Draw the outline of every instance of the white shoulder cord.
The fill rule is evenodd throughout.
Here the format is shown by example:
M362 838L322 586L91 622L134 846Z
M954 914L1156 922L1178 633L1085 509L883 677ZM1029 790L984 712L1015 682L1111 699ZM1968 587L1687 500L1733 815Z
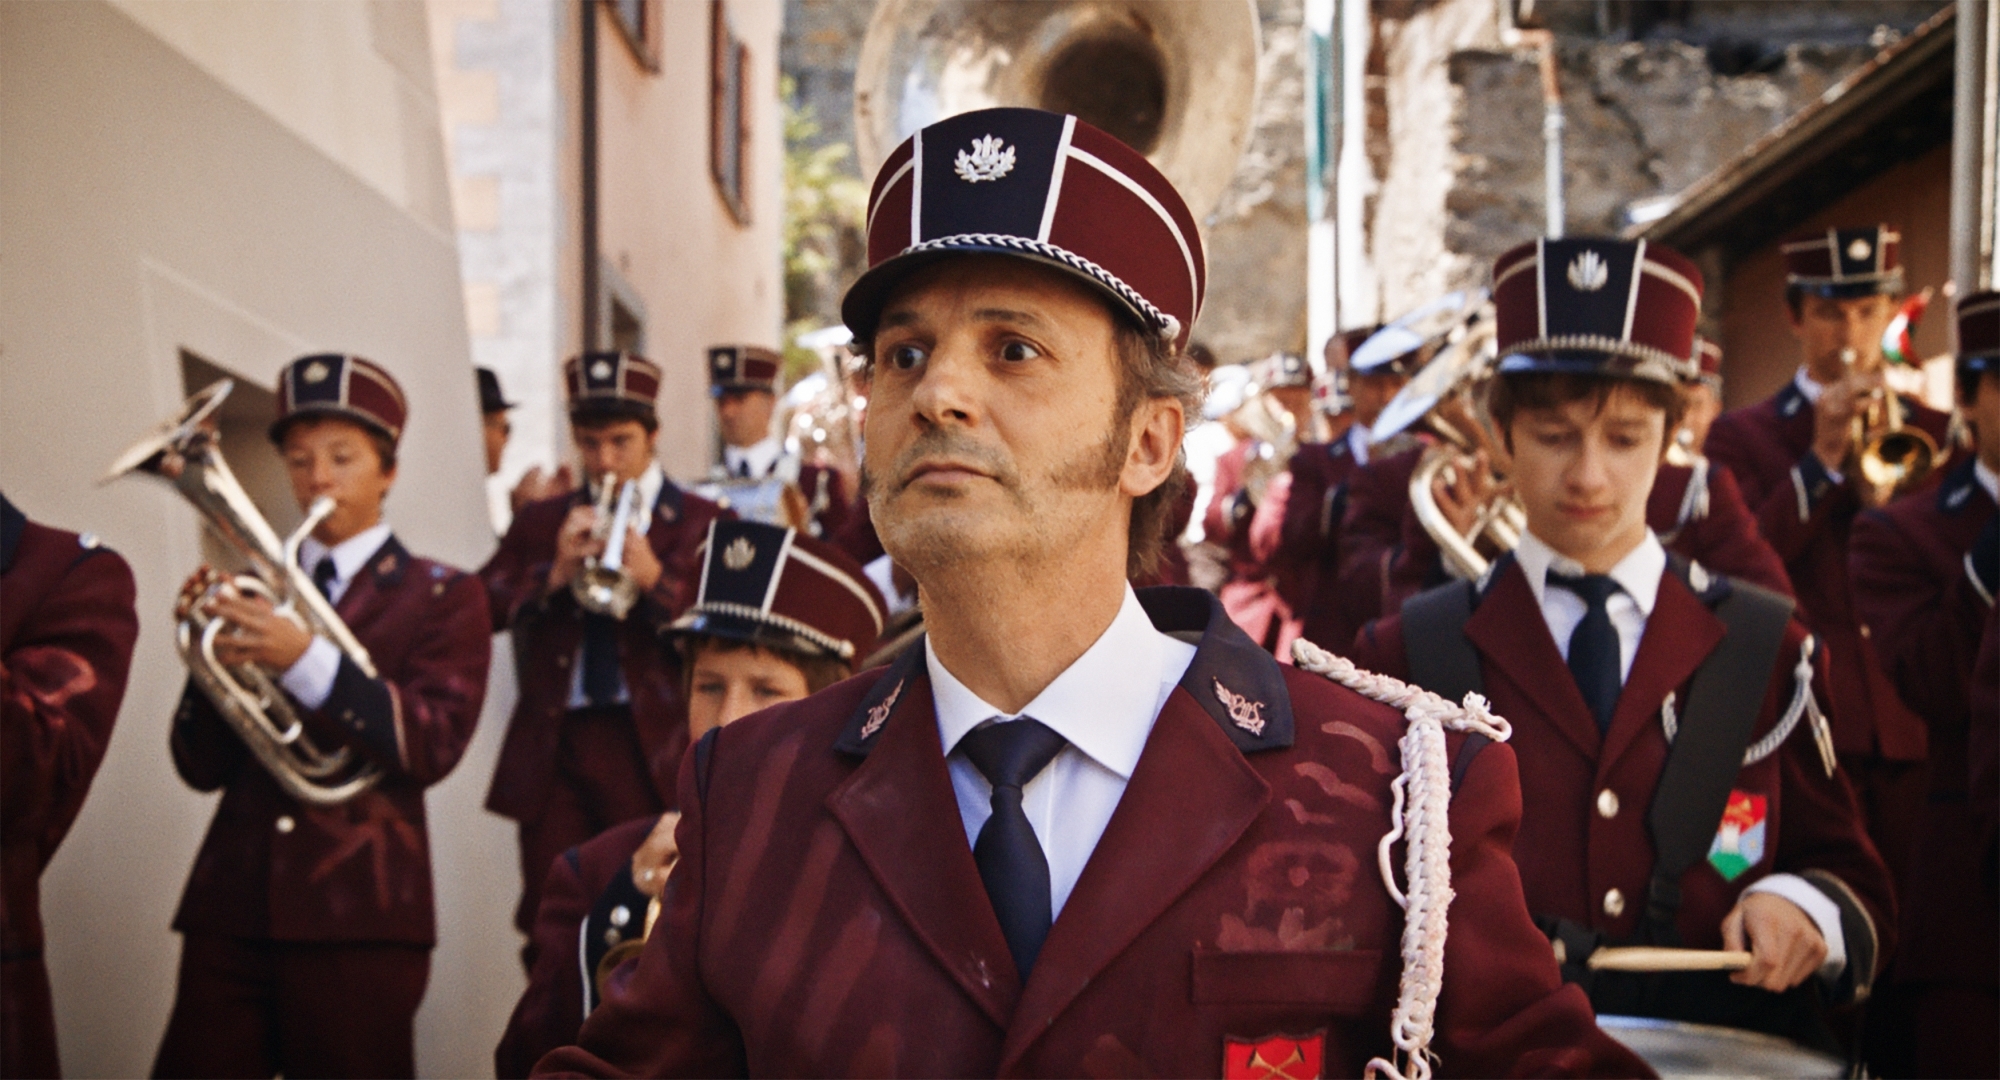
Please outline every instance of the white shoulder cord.
M1301 639L1292 644L1295 663L1302 670L1321 675L1374 700L1403 710L1410 723L1398 745L1404 770L1392 784L1391 829L1378 844L1378 863L1387 892L1406 912L1401 948L1403 966L1390 1037L1408 1069L1407 1073L1392 1060L1372 1059L1366 1074L1402 1080L1429 1080L1435 1008L1441 991L1448 908L1451 901L1449 812L1450 778L1446 757L1444 729L1479 733L1498 743L1512 736L1509 722L1489 712L1484 697L1469 692L1458 706L1429 691L1387 676L1357 668L1352 662ZM1398 840L1406 841L1405 875L1408 895L1396 885L1391 850Z

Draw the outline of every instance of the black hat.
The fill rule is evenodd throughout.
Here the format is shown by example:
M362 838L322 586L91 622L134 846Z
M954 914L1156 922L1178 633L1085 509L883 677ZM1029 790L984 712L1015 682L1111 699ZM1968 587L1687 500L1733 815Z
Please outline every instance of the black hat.
M1879 294L1899 294L1903 288L1903 269L1900 262L1900 235L1885 224L1858 228L1840 228L1793 238L1780 245L1787 269L1787 287L1831 298L1853 298Z
M604 351L586 353L569 359L563 366L571 420L588 417L619 417L637 419L643 422L657 422L656 404L662 375L657 365L633 353Z
M476 367L476 373L481 405L481 414L490 414L514 408L518 404L505 400L497 373L488 367Z
M1493 291L1500 373L1543 371L1631 377L1677 385L1696 376L1695 335L1703 287L1702 276L1693 263L1667 246L1646 241L1584 237L1532 241L1502 254L1495 263Z
M857 560L834 546L800 534L798 530L754 521L717 519L709 525L695 603L671 626L674 632L747 641L811 656L828 656L851 662L872 652L883 628L885 606Z

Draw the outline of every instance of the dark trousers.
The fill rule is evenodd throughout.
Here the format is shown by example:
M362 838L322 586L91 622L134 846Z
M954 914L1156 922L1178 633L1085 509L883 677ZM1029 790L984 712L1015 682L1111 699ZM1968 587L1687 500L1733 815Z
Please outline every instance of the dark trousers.
M42 955L38 952L0 959L0 1078L57 1077L60 1072L50 986Z
M666 809L648 769L628 707L575 710L566 715L558 744L551 794L539 819L519 824L523 889L515 925L531 936L542 886L556 857L613 826L640 817L660 814ZM524 964L533 971L533 940L523 950Z
M413 1020L428 979L430 948L398 944L298 944L185 934L175 1004L153 1069L156 1077L306 1078L311 1077L414 1077Z

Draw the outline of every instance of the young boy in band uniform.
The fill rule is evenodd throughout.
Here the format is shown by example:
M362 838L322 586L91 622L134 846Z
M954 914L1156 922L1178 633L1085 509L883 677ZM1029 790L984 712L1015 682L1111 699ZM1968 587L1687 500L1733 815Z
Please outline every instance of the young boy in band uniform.
M1452 697L1477 689L1513 724L1525 806L1515 852L1529 906L1599 1010L1760 1029L1830 1048L1819 1006L1821 991L1838 1000L1865 996L1894 935L1889 876L1865 832L1820 714L1824 657L1791 615L1791 599L1729 579L1667 552L1647 523L1647 500L1679 414L1701 288L1694 265L1660 245L1588 238L1537 241L1504 254L1494 266L1500 360L1489 408L1503 435L1528 527L1519 547L1476 582L1452 583L1413 598L1358 637L1354 658ZM1639 975L1589 971L1584 965L1597 946L1635 944L1750 951L1750 965L1741 972Z
M711 525L694 604L675 623L676 643L685 661L691 739L772 705L803 698L850 676L855 664L874 649L883 624L883 603L857 562L837 548L788 529L756 522L719 521ZM680 815L672 812L619 825L556 859L544 886L535 931L539 944L536 966L494 1057L498 1076L525 1077L545 1052L575 1041L582 1020L598 1003L600 980L625 959L636 957L654 901L662 896L676 855L672 833Z
M271 429L301 510L323 495L336 505L300 550L300 562L372 659L377 675L371 678L334 644L279 615L260 597L227 594L209 602L209 612L232 625L216 642L224 664L256 663L270 671L303 714L309 735L323 748L343 747L383 772L375 786L334 805L306 805L283 790L192 682L182 696L170 738L174 767L191 788L224 792L173 923L184 939L175 1003L153 1070L171 1077L413 1076L412 1022L425 988L436 931L423 792L454 768L473 734L485 692L490 646L483 591L476 577L407 552L381 515L396 474L396 449L408 412L401 390L385 370L360 357L328 354L300 357L279 374L277 419ZM198 595L205 577L197 571L187 595Z

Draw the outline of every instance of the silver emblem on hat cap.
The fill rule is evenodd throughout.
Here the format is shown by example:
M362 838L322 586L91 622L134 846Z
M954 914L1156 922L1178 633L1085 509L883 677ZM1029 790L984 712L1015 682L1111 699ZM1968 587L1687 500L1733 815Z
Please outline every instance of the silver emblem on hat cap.
M612 374L612 367L609 361L600 359L592 364L589 375L595 380L605 380L610 378Z
M1608 268L1602 258L1594 250L1584 250L1567 267L1567 278L1572 286L1581 292L1594 292L1604 287L1608 280Z
M955 161L955 171L964 180L970 183L998 180L1012 171L1016 161L1015 147L1004 146L997 136L988 135L974 139L970 151L959 151Z
M1872 253L1872 246L1865 238L1856 238L1848 245L1847 254L1850 259L1856 261L1868 259Z
M722 557L724 565L732 571L740 571L750 566L757 554L755 546L745 536L738 536L723 550Z
M316 361L307 366L301 373L302 379L309 384L316 384L325 380L330 375L330 369L324 362Z

